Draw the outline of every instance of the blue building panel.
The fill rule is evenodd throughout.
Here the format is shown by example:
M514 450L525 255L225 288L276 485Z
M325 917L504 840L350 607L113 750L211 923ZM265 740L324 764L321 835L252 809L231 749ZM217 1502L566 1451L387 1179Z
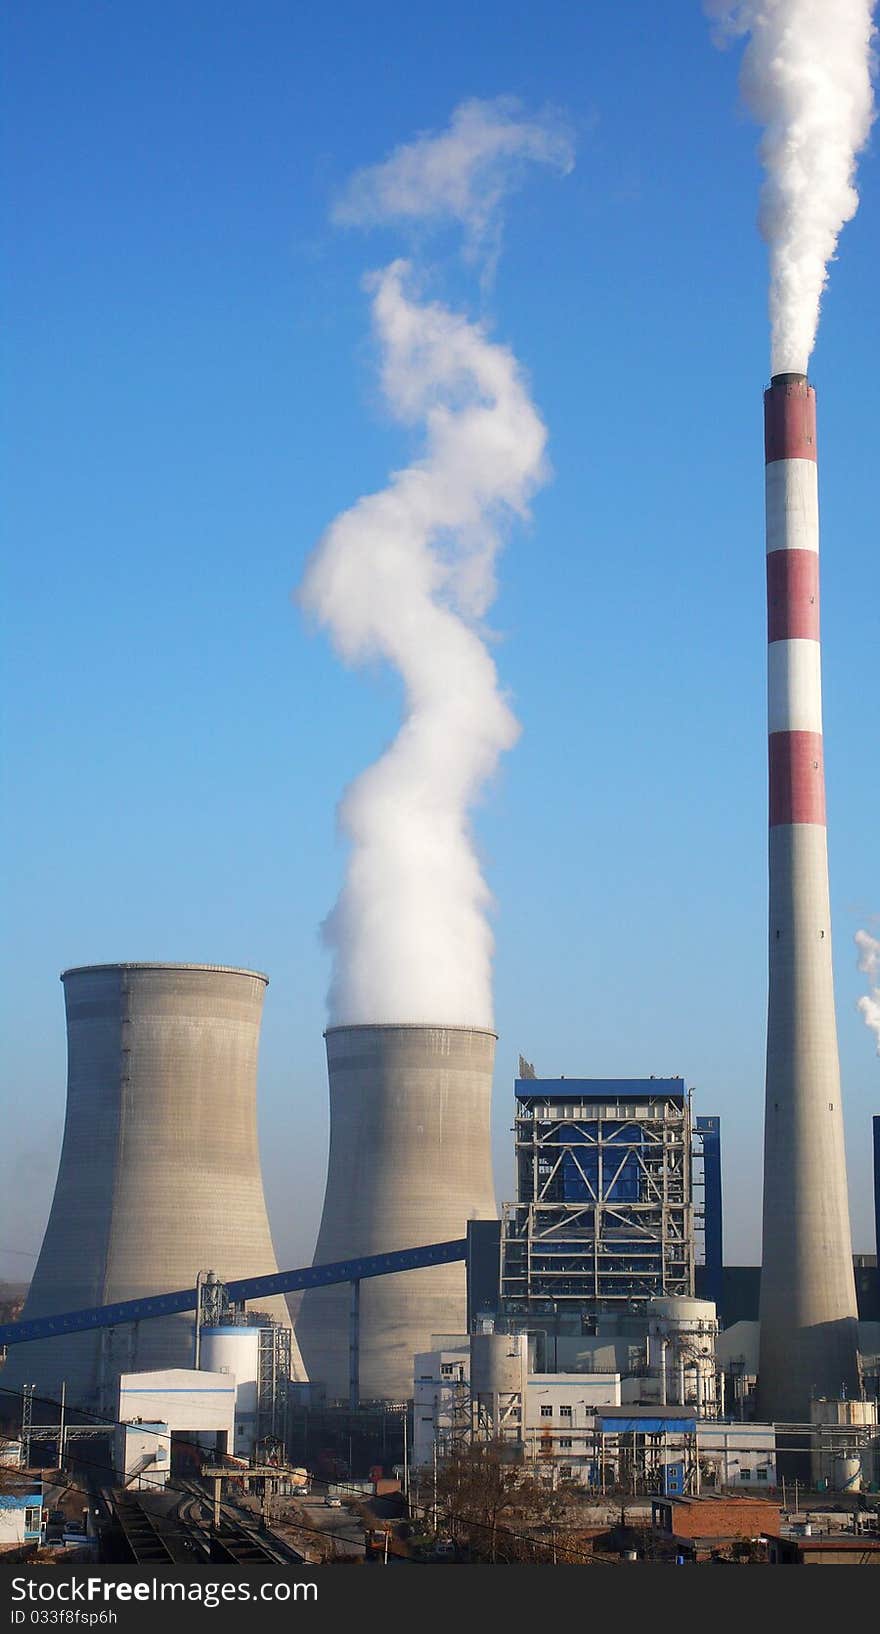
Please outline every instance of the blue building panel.
M39 1542L42 1534L42 1510L43 1500L42 1489L39 1490L20 1493L0 1493L0 1509L9 1510L24 1511L25 1518L24 1527L24 1542Z
M515 1097L522 1101L602 1101L618 1104L627 1100L642 1102L658 1097L686 1099L687 1093L684 1079L678 1077L668 1078L649 1077L648 1079L580 1079L570 1078L548 1079L515 1079Z
M659 1417L639 1416L627 1417L622 1414L614 1416L604 1414L600 1411L597 1415L600 1431L606 1433L662 1435L666 1433L673 1434L694 1435L696 1431L696 1422L695 1418L665 1416Z
M564 1202L588 1202L596 1197L599 1181L599 1153L596 1145L586 1144L575 1156L565 1153L562 1160L562 1194ZM606 1167L604 1197L607 1202L638 1202L640 1197L640 1169L637 1157L631 1151L609 1183ZM561 1131L562 1137L574 1145L586 1140L592 1129L594 1141L598 1133L598 1125L588 1125ZM627 1144L632 1143L632 1131L630 1125L627 1129Z
M701 1280L703 1297L713 1301L720 1312L722 1303L723 1281L723 1222L720 1119L717 1115L696 1118L696 1131L702 1142L704 1183L704 1216L705 1272Z

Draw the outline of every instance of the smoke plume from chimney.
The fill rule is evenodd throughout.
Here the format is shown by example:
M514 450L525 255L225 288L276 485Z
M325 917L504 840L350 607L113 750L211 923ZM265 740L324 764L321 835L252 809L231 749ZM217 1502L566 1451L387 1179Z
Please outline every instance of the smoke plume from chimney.
M865 144L873 118L872 76L873 0L747 0L705 0L708 13L719 20L724 34L749 34L740 83L746 103L764 130L760 151L765 170L759 221L770 251L771 374L806 371L817 330L820 300L840 231L858 209L858 196L854 183L857 155Z
M331 1024L418 1022L492 1026L490 896L474 851L468 815L503 752L519 733L479 625L495 594L494 562L507 524L527 516L529 498L546 477L545 430L511 351L488 338L485 326L424 297L412 263L398 259L368 279L386 403L401 424L423 428L423 451L407 469L393 473L386 489L363 498L333 521L308 562L300 591L301 604L326 626L342 659L357 665L381 657L395 666L404 684L404 722L392 745L344 792L339 821L352 847L343 891L324 928L335 957L329 1004ZM453 116L449 131L399 148L385 164L358 173L336 211L337 219L365 222L419 217L428 224L451 219L464 227L468 246L497 247L500 204L522 158L547 160L567 169L571 148L557 129L516 119L515 105L507 101L464 104Z
M874 1032L877 1042L877 1054L880 1055L880 942L863 929L855 932L855 941L859 949L858 969L869 977L871 992L857 999L857 1007L868 1027Z

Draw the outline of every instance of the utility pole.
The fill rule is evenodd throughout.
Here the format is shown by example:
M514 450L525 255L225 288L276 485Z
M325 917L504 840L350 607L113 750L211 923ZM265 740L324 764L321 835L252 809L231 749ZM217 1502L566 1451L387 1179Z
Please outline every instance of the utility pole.
M64 1460L65 1434L66 1380L61 1383L60 1404L60 1417L57 1461L59 1470L63 1468Z
M32 1383L22 1385L21 1439L22 1447L22 1460L24 1468L30 1468L32 1409L33 1396L36 1386Z
M349 1340L349 1408L352 1412L357 1410L360 1404L359 1362L360 1346L360 1279L353 1279L350 1285Z
M207 1273L200 1270L197 1274L195 1289L196 1297L196 1308L194 1330L194 1349L193 1366L196 1371L200 1369L200 1338L202 1309L201 1308L201 1293L202 1283Z
M403 1410L403 1487L405 1497L409 1498L409 1477L408 1454L407 1436L408 1422L408 1404L404 1401Z

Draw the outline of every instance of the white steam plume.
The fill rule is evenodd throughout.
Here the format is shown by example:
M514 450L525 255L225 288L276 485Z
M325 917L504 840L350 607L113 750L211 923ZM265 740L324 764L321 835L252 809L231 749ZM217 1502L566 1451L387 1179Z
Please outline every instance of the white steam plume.
M404 724L386 752L348 787L340 806L340 825L352 844L343 890L324 928L335 957L329 1002L331 1024L408 1022L492 1026L490 896L473 847L469 814L504 750L514 744L519 731L478 624L495 595L494 563L507 523L527 516L529 498L545 477L545 432L511 351L488 338L485 327L422 297L412 265L399 259L368 279L384 397L400 423L424 428L422 454L380 492L364 497L331 524L307 564L299 599L328 629L343 660L356 664L384 658L398 670L404 686ZM532 124L516 133L510 103L504 103L459 108L448 132L397 151L385 165L361 172L347 195L347 220L418 214L451 214L464 224L472 247L492 236L500 199L515 178L503 157L541 157Z
M863 929L855 932L855 941L860 951L858 969L868 976L871 984L871 992L857 999L857 1006L866 1024L875 1034L877 1042L877 1054L880 1055L880 942Z
M723 32L750 35L743 62L741 84L748 107L765 129L760 149L766 175L761 197L760 226L770 250L771 373L806 372L818 325L820 300L840 231L858 209L858 196L854 183L857 156L867 139L873 118L871 74L874 0L705 0L708 13L721 21Z
M523 119L517 99L503 96L492 100L471 99L460 104L453 112L448 129L438 134L426 133L395 149L386 161L357 171L334 208L334 219L341 224L372 225L381 222L456 222L464 227L468 253L494 260L500 242L500 211L503 200L519 180L525 161L544 162L566 174L573 166L573 144L568 129L556 115L546 115L539 119Z
M397 261L374 279L373 319L383 354L383 387L391 408L403 422L425 422L425 455L394 476L385 491L364 498L333 522L306 569L301 600L327 626L342 657L353 663L384 656L400 671L405 687L405 721L386 753L348 788L339 815L353 846L345 885L326 928L336 959L330 998L331 1023L418 1021L491 1025L491 934L486 916L489 898L470 839L467 810L519 729L499 691L496 670L481 637L466 619L484 612L493 593L493 562L504 512L524 514L528 496L543 476L544 428L529 400L512 355L463 318L436 304L421 304L407 293L408 265Z

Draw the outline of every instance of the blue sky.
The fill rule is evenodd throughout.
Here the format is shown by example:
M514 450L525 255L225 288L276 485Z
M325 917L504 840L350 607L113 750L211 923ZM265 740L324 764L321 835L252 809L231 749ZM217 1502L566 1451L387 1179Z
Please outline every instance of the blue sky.
M318 931L343 878L333 810L344 787L394 734L400 700L393 676L346 672L291 601L307 554L331 519L412 457L413 445L380 404L362 275L408 247L397 232L334 228L329 208L351 172L447 118L463 97L510 95L566 114L577 138L577 166L567 178L537 168L510 204L497 278L487 295L442 237L430 246L433 293L489 320L520 358L549 431L553 477L502 556L493 652L524 731L477 814L478 842L496 901L496 1164L499 1195L512 1194L512 1083L520 1050L546 1075L618 1076L681 1073L696 1087L697 1110L723 1117L727 1258L758 1258L765 990L766 845L761 393L767 375L766 256L757 232L758 134L738 105L738 51L716 52L699 5L613 4L360 4L14 0L7 18L8 334L5 782L5 1072L0 1160L7 1170L0 1276L28 1275L49 1207L63 1120L65 1063L61 968L90 961L176 959L249 965L269 972L260 1075L260 1121L271 1222L283 1264L310 1258L321 1201L327 1132L322 1032L329 965ZM811 371L819 393L825 719L837 991L855 1249L872 1251L868 1118L880 1108L874 1041L858 1017L854 931L878 914L876 458L880 185L876 139L860 164L861 210L841 236Z

